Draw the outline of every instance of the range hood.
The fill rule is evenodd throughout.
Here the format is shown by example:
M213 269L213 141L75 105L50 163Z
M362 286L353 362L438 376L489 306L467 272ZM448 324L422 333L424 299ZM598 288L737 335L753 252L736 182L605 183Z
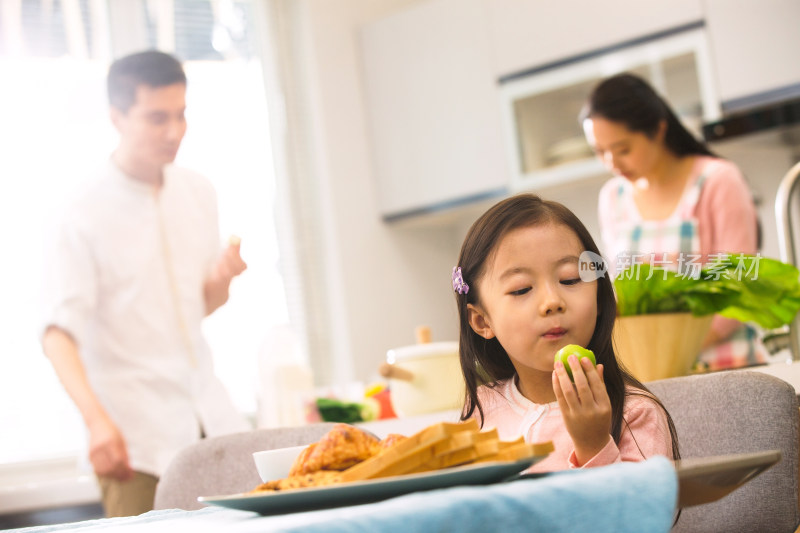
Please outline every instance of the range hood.
M746 109L740 109L725 116L720 120L704 124L702 130L703 136L707 142L712 142L728 140L762 132L773 131L785 134L791 144L800 143L800 95L793 98Z

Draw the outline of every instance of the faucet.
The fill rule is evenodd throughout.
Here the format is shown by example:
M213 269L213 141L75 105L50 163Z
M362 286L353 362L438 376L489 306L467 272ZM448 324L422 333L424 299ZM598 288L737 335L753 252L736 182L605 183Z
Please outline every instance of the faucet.
M800 163L796 163L784 176L780 184L776 195L775 206L780 257L783 262L798 266L798 251L796 247L796 239L800 238L800 220L792 220L800 214L800 202L793 200L793 195L798 192L798 183L800 183ZM791 349L793 360L800 360L800 319L796 316L789 325L785 338L782 331L776 331L773 338L774 344L780 345L786 343ZM768 332L764 339L765 345L773 332ZM792 203L796 204L794 209ZM769 347L771 353L774 353Z

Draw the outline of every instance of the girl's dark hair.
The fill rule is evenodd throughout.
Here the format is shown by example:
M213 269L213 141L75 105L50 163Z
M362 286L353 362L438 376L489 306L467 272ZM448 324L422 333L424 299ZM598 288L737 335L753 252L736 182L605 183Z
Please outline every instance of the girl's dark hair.
M666 123L665 145L675 156L704 155L716 157L707 146L688 131L669 106L646 81L630 73L623 73L604 80L594 88L579 116L581 123L587 118L600 117L610 121L623 124L632 132L641 132L650 138L654 138L662 121Z
M480 385L495 386L499 381L512 378L516 372L511 360L496 338L486 339L477 334L469 324L467 304L477 305L480 301L479 281L484 274L488 263L492 260L498 244L504 236L515 229L549 224L566 226L575 233L584 249L599 255L599 251L589 232L580 220L567 208L560 203L543 200L534 194L520 194L499 202L482 215L470 228L461 249L458 262L464 281L470 286L467 294L456 294L460 326L459 351L461 367L466 386L466 397L461 420L471 417L477 408L482 423L484 416L477 392ZM598 279L597 301L598 315L593 334L588 346L595 354L597 362L604 364L604 379L612 407L612 419L611 436L618 444L624 422L623 411L626 394L638 394L652 398L665 411L672 440L673 459L679 458L677 435L672 419L660 401L640 382L632 376L618 363L612 344L612 332L616 316L616 302L610 277L607 273ZM637 391L628 391L626 386L632 386Z

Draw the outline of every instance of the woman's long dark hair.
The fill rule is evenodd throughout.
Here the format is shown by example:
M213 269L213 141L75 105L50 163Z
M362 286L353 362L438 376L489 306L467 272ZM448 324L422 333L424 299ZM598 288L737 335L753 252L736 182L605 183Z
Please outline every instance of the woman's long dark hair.
M471 417L477 408L482 424L484 415L478 396L478 388L482 385L495 386L499 381L513 378L516 372L511 360L496 338L486 339L477 334L469 324L467 304L479 305L480 299L478 282L485 272L487 264L493 258L497 245L504 236L515 229L548 224L564 225L575 233L584 249L599 255L599 251L590 234L583 224L568 208L557 202L545 201L533 194L520 194L499 202L482 215L471 227L462 246L458 262L464 281L470 286L467 294L456 294L460 326L459 350L461 367L466 386L466 398L461 420ZM604 379L612 407L612 419L611 436L619 444L624 422L623 411L626 394L639 394L650 397L663 408L667 418L672 441L673 459L679 459L677 434L672 419L660 401L640 382L632 376L618 363L612 344L612 332L616 316L616 302L610 277L608 272L598 279L597 301L598 315L593 334L588 346L595 354L597 362L604 365ZM628 391L627 386L632 386L636 391Z
M664 99L660 97L646 81L630 73L623 73L606 79L598 84L593 90L579 115L580 122L593 117L600 117L612 122L623 124L629 131L642 133L652 140L657 133L662 120L667 124L664 142L667 149L676 156L681 157L689 155L703 155L718 158L707 146L688 131ZM756 221L757 245L759 251L762 246L762 225L758 216Z
M600 117L613 122L625 125L630 131L643 133L651 139L655 137L662 121L666 123L665 144L668 150L678 157L689 155L704 155L716 157L703 142L699 141L681 122L667 103L654 90L646 81L630 73L623 73L606 79L598 84L593 90L579 116L581 123L587 118Z

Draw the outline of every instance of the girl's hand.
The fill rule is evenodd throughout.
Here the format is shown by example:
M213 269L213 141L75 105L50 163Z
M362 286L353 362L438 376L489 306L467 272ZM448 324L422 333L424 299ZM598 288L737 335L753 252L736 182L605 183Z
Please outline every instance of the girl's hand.
M566 428L573 441L578 462L583 465L603 449L611 438L610 434L612 410L610 400L603 379L603 364L598 364L596 368L588 358L578 359L574 354L569 356L568 361L574 380L574 384L570 379L563 364L559 361L555 363L555 369L553 373L553 389L560 408Z

